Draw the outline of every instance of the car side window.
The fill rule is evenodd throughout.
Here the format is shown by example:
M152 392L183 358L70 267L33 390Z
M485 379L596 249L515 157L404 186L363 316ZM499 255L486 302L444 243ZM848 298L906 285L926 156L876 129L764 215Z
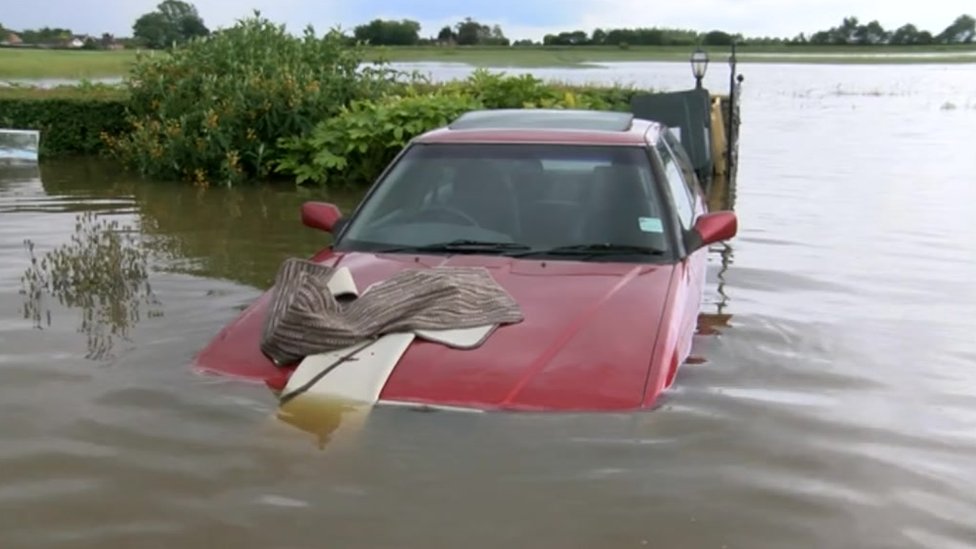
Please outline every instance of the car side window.
M663 132L665 142L667 147L678 160L683 167L683 172L685 181L690 189L693 197L700 189L691 160L680 141L670 129Z
M675 208L678 217L683 229L687 230L692 227L694 212L694 203L681 169L677 161L663 142L659 142L657 149L664 168L668 190Z

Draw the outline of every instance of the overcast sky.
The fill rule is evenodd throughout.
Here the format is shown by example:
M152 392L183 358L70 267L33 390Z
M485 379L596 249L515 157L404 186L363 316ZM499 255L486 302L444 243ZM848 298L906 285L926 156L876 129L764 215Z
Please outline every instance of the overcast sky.
M630 0L223 0L196 0L195 4L208 27L213 28L227 26L257 8L267 17L297 32L310 23L320 32L336 25L348 29L374 18L409 18L422 22L422 36L436 35L439 28L470 16L485 24L500 24L507 37L540 39L545 33L581 29L650 26L688 28L704 31L718 29L750 35L791 37L801 32L810 33L838 25L844 17L853 15L866 22L876 18L886 28L893 28L909 22L937 34L963 13L976 14L976 3L972 0L929 0L921 3L904 0L692 0L670 1ZM141 14L153 10L159 0L3 0L0 23L8 28L67 27L78 33L98 34L109 32L119 36L130 36L133 21Z

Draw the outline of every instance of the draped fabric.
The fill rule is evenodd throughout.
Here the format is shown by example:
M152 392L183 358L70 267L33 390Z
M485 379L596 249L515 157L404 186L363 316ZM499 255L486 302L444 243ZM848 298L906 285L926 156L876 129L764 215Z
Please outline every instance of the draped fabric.
M345 348L392 333L414 332L418 330L450 330L516 323L524 319L517 302L491 276L487 269L479 267L441 267L406 270L372 286L360 296L351 295L351 300L334 295L328 284L337 270L306 260L294 258L285 261L279 269L272 292L272 300L264 326L260 345L263 352L279 365L294 363L308 356Z

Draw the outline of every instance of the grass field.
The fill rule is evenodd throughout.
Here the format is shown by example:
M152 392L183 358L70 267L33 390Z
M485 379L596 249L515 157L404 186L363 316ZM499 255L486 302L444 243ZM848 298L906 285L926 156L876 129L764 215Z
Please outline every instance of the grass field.
M626 49L610 46L544 47L457 47L415 46L411 47L377 47L368 49L367 56L370 60L382 59L393 62L455 62L487 67L571 67L603 62L666 61L687 62L692 49L687 47L666 47L636 46ZM963 46L901 47L893 46L855 46L851 47L823 46L783 47L745 46L738 49L740 62L875 63L976 62L976 44ZM36 79L47 78L86 79L123 76L136 57L136 51L79 51L0 48L0 79ZM728 48L708 47L708 51L714 60L724 62L728 56Z
M0 79L24 79L47 78L83 79L120 76L126 73L130 64L136 59L136 52L132 50L104 51L39 50L30 49L0 48Z

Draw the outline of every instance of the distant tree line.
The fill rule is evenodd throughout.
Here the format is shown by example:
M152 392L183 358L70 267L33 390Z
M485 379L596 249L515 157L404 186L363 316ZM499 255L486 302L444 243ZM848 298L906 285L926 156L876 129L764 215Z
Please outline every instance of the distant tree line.
M366 24L356 26L353 30L353 39L373 45L418 45L435 43L465 45L492 45L509 46L510 42L499 25L490 26L479 22L468 17L452 26L443 26L436 37L424 38L420 36L420 23L410 19L396 20L375 19Z
M132 39L119 39L110 33L104 33L100 36L86 35L76 35L70 29L45 27L38 29L27 29L20 31L15 31L0 25L0 43L9 46L56 48L71 48L93 50L123 48L132 43Z
M862 25L856 17L845 18L840 26L817 32L807 38L802 34L793 40L794 43L805 43L825 45L919 45L942 44L970 44L976 39L976 19L969 15L961 15L950 25L938 34L934 35L928 31L920 31L914 24L906 24L893 31L886 30L875 20Z
M862 25L856 17L846 17L840 26L814 33L808 37L803 33L791 39L768 37L747 37L718 30L702 33L690 30L662 28L610 29L595 29L590 35L581 30L546 35L541 42L545 45L654 45L658 46L677 45L689 46L698 44L718 46L730 45L734 41L740 44L769 45L805 44L824 45L920 45L943 44L968 44L976 41L976 21L971 15L961 15L943 31L935 35L927 31L921 31L911 24L904 25L893 31L886 30L876 19ZM526 43L521 41L517 45Z
M967 44L976 41L976 21L971 15L960 15L953 23L937 34L921 30L911 23L888 31L876 20L863 24L855 17L844 18L841 25L809 35L802 33L792 38L772 37L749 37L720 30L701 32L694 30L656 27L596 29L589 33L583 30L566 31L544 36L541 45L562 46L605 45L625 47L632 45L671 46L691 46L695 45L726 46L734 42L745 45L904 45ZM498 25L488 26L469 17L452 26L444 26L435 37L423 38L420 33L421 27L419 22L407 19L397 21L377 19L354 28L352 39L374 45L411 45L434 44L481 45L507 45L524 46L541 44L532 40L510 41Z

